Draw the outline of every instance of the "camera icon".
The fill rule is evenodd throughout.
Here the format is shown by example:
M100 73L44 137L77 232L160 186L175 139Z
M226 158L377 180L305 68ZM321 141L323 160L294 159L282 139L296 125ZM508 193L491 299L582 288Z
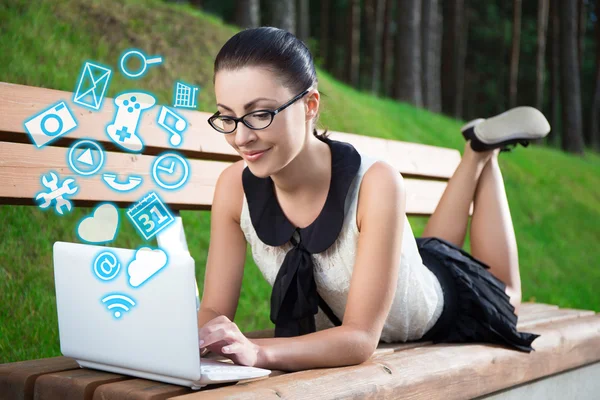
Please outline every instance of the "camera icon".
M77 127L77 123L67 105L63 100L47 108L24 122L25 129L30 136L35 145L40 148L66 134Z

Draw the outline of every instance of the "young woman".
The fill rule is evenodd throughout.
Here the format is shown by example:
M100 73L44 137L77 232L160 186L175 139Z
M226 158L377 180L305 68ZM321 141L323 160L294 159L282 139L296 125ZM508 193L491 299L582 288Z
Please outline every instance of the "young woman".
M288 32L270 27L244 30L231 38L221 49L215 61L214 79L218 110L208 121L243 158L223 171L216 186L211 217L211 234L203 296L198 316L200 349L226 356L238 364L288 371L358 364L370 359L379 341L488 342L527 352L538 335L516 331L516 312L522 298L515 236L497 158L501 148L545 135L534 133L499 133L493 123L475 121L462 132L467 140L462 159L421 238L415 239L405 212L406 192L402 177L391 165L348 144L317 133L315 126L318 116L320 100L315 69L310 52L301 41ZM272 287L270 318L275 325L275 338L247 339L233 321L239 299L247 244L251 246L254 260ZM470 231L472 256L462 250L471 202L475 204Z

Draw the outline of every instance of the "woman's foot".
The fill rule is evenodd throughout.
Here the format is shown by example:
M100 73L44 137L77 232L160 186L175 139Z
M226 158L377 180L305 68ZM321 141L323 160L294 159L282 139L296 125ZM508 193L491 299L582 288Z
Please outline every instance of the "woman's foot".
M526 147L530 140L536 140L545 137L550 131L550 126L547 120L541 112L533 107L524 106L511 109L503 113L487 119L480 118L469 122L461 128L461 132L466 140L470 140L470 144L473 150L480 152L487 151L498 148L502 151L510 151L509 145L515 147L520 144Z

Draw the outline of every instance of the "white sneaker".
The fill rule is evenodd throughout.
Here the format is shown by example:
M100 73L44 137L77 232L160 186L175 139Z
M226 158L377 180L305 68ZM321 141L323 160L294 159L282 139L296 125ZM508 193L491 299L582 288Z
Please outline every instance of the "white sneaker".
M536 140L547 136L550 131L550 127L549 123L543 114L538 110L532 107L526 106L522 106L511 109L493 117L486 119L478 119L471 121L462 127L461 131L466 140L471 140L471 147L476 151L488 151L496 148L500 148L504 151L509 151L508 145L512 145L516 146L520 144L526 147L530 140Z

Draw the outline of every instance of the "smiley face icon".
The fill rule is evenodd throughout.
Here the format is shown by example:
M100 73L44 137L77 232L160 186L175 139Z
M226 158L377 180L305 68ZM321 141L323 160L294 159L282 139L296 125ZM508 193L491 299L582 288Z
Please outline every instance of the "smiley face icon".
M152 176L156 184L162 188L168 190L175 190L181 188L187 181L189 177L189 165L185 158L178 154L173 152L164 153L155 160L152 166Z

